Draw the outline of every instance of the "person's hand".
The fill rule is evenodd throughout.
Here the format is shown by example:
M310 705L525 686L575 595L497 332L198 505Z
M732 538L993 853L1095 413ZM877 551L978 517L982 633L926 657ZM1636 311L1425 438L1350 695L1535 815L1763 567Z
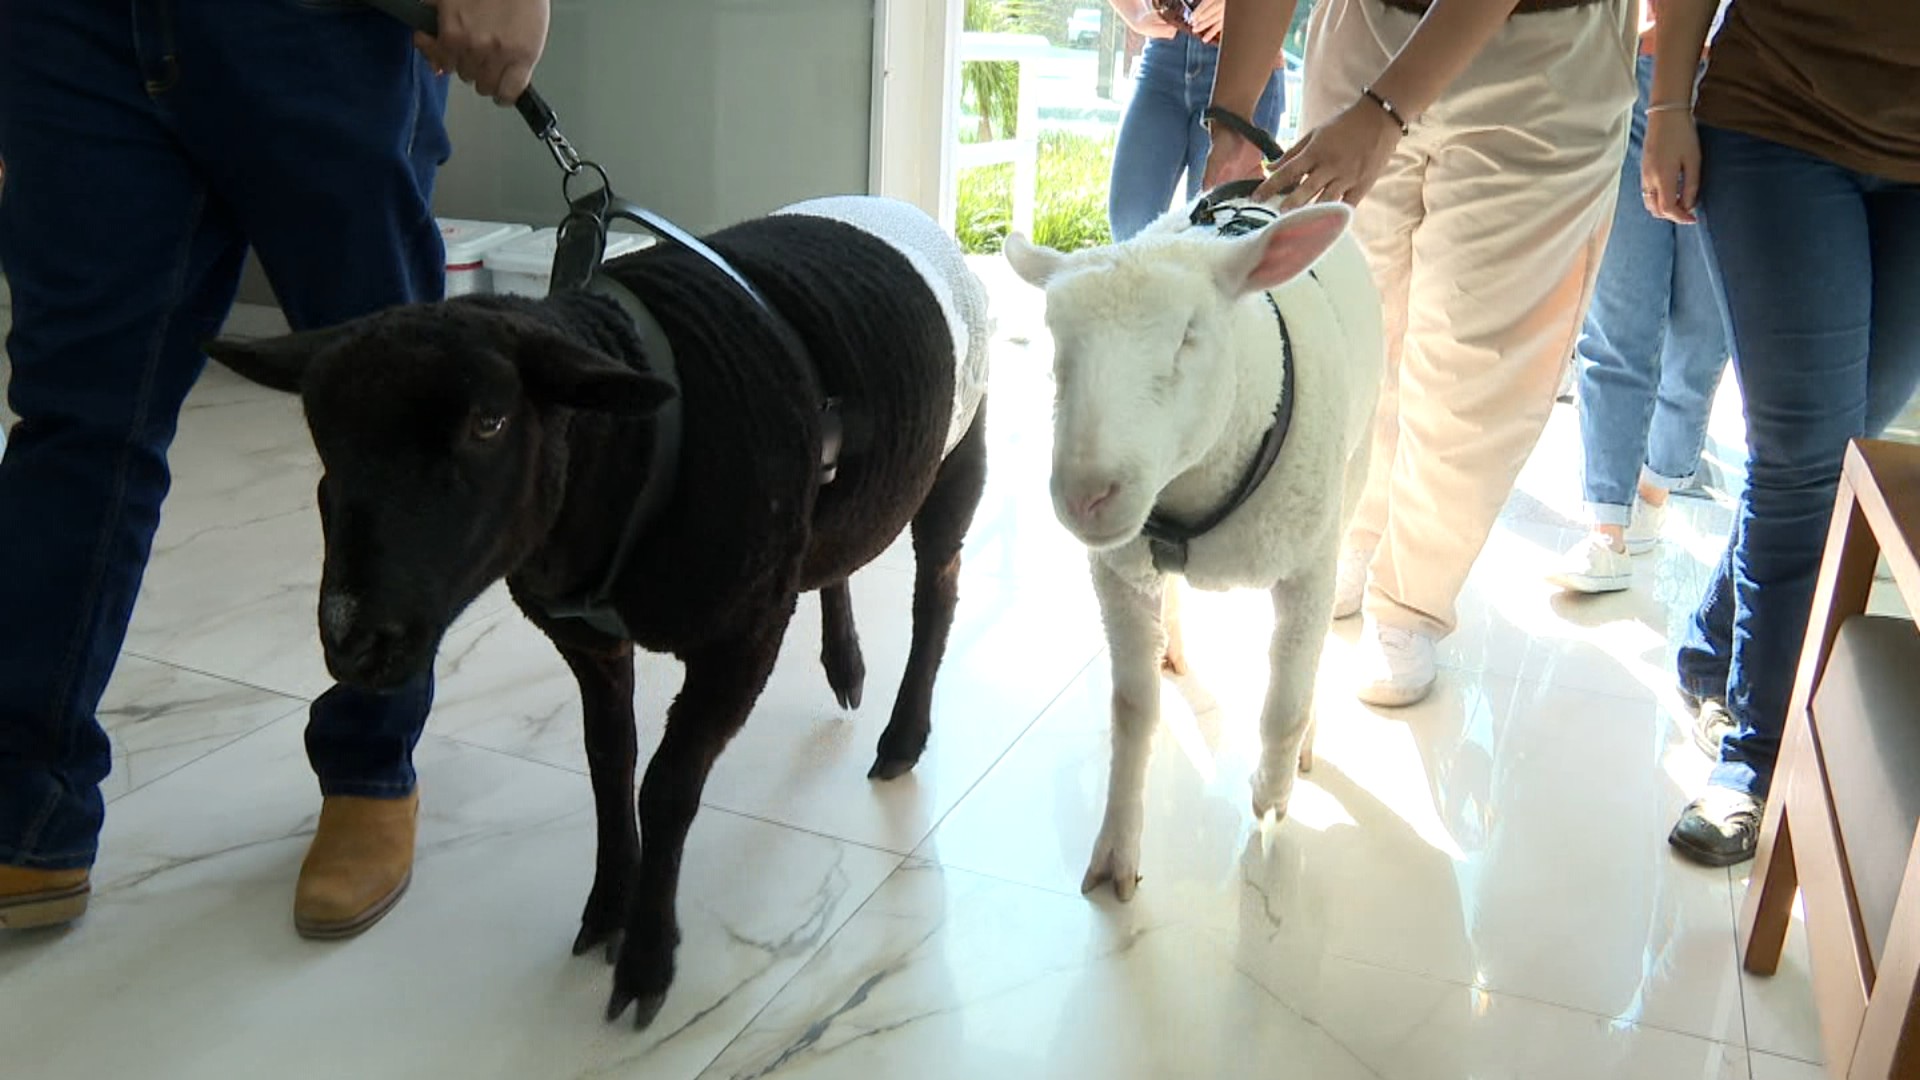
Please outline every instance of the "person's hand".
M414 44L440 72L453 72L500 105L512 105L525 92L546 44L550 13L549 0L425 0L438 10L438 37L416 34Z
M1263 157L1260 149L1224 125L1210 125L1210 150L1203 176L1203 188L1210 190L1223 184L1244 179L1259 179L1263 174Z
M1224 26L1225 6L1226 0L1201 0L1190 17L1189 24L1196 37L1206 44L1218 44Z
M1403 134L1397 121L1375 103L1363 98L1297 141L1257 191L1254 199L1265 201L1284 195L1281 208L1290 209L1315 202L1343 201L1354 206L1371 191Z
M1695 123L1691 114L1683 110L1664 110L1648 114L1641 163L1642 200L1651 215L1680 224L1693 224L1699 189L1702 157Z
M1122 19L1132 31L1148 39L1166 39L1174 37L1178 33L1178 28L1162 16L1152 3L1143 0L1131 16L1122 13ZM1116 4L1116 12L1123 10Z

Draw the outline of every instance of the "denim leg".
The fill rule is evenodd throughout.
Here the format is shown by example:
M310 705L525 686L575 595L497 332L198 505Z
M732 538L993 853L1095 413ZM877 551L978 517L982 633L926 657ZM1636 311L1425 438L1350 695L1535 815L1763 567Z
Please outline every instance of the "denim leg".
M1149 40L1143 52L1134 92L1120 128L1110 180L1109 206L1110 224L1115 242L1128 240L1167 211L1184 172L1187 199L1199 196L1210 139L1201 121L1211 93L1219 49L1183 32L1174 38ZM1271 76L1250 120L1270 133L1278 127L1283 104L1283 83L1278 72Z
M1641 57L1638 66L1639 93L1632 111L1628 147L1623 163L1612 228L1595 283L1594 293L1576 348L1580 424L1584 457L1583 492L1595 523L1626 526L1629 522L1636 486L1647 457L1650 419L1654 414L1675 269L1675 226L1649 214L1640 195L1640 167L1651 75L1650 57Z
M1733 660L1733 630L1737 604L1734 587L1733 555L1740 545L1741 516L1736 514L1732 530L1698 606L1689 621L1676 655L1677 682L1683 692L1697 699L1726 699Z
M153 23L131 21L125 4L8 4L0 15L0 153L8 172L0 202L0 256L12 293L10 401L20 419L0 468L0 610L9 613L6 648L0 650L0 863L47 868L91 866L105 810L98 784L111 771L111 748L95 714L123 642L170 482L166 456L184 398L205 362L198 344L217 330L232 299L246 247L230 214L183 155L163 94L173 64Z
M1737 373L1746 403L1750 478L1741 502L1730 576L1735 603L1728 705L1739 729L1725 740L1711 783L1764 797L1769 787L1847 441L1870 432L1869 418L1895 413L1920 371L1920 330L1914 329L1915 274L1920 268L1920 188L1861 176L1814 156L1744 134L1703 126L1702 215L1725 294Z
M1660 382L1648 435L1645 480L1671 491L1688 483L1697 471L1706 436L1713 400L1729 358L1728 335L1717 283L1709 271L1705 235L1695 226L1674 227L1672 288L1666 335L1659 362Z
M181 33L203 44L206 70L185 70L179 91L183 112L198 122L186 125L185 139L243 225L292 327L298 329L329 325L402 303L439 300L444 292L444 251L430 205L435 172L449 151L443 120L447 86L416 53L405 30L370 9L225 0L181 10ZM402 795L415 785L411 757L434 698L431 673L384 695L336 685L313 704L306 736L309 758L324 794Z
M1185 163L1188 119L1185 88L1185 35L1148 41L1143 50L1132 97L1120 125L1110 177L1109 212L1111 230L1116 243L1132 238L1167 210Z
M1189 121L1185 161L1186 197L1190 202L1201 194L1206 164L1211 148L1211 137L1204 125L1204 112L1210 103L1219 55L1218 47L1187 36L1188 50L1185 90ZM1277 132L1284 105L1284 80L1277 69L1271 74L1249 119L1259 128L1269 133Z

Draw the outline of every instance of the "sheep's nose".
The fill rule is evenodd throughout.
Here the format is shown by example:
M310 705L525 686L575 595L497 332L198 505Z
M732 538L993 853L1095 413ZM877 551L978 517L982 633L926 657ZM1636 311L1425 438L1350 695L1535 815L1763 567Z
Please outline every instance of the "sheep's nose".
M1069 483L1065 490L1065 503L1069 512L1075 519L1085 521L1095 516L1111 499L1117 491L1117 484L1109 480L1099 479Z
M357 626L329 638L328 649L333 659L342 672L365 675L381 669L406 636L405 626L397 622L388 621L365 626Z
M344 594L331 594L322 601L320 624L323 643L331 656L348 669L359 669L377 661L403 640L406 634L405 626L394 619L369 619L361 616L360 606L355 599Z

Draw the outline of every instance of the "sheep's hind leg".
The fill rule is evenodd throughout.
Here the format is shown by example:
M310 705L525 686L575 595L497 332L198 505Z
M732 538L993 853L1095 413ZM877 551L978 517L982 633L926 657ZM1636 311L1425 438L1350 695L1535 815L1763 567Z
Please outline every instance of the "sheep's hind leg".
M849 710L858 709L862 701L865 667L852 612L849 584L844 580L820 589L823 625L821 661L829 682L841 707Z
M1313 563L1313 573L1297 581L1280 583L1272 590L1276 623L1270 649L1270 681L1261 719L1262 761L1252 780L1252 808L1256 818L1264 818L1269 811L1284 817L1299 771L1311 770L1315 685L1328 627L1327 613L1331 610L1334 576L1331 543L1326 557Z
M636 1006L635 1027L646 1028L660 1012L674 977L674 953L680 940L676 909L679 878L686 837L699 807L706 780L718 756L743 723L769 678L797 597L793 597L752 635L722 641L685 656L686 680L668 712L664 736L645 773L638 801L642 841L638 876L606 1013L609 1022L618 1019L631 1003Z
M909 772L919 760L929 738L933 686L944 654L956 608L962 547L984 490L986 463L985 433L986 405L982 400L969 430L943 464L929 493L911 523L916 565L910 653L887 727L878 742L876 761L868 773L870 779L891 780Z

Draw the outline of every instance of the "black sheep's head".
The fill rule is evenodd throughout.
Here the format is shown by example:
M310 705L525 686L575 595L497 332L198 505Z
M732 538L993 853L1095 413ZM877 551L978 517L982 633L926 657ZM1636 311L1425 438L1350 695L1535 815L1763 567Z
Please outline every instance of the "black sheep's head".
M319 625L328 669L340 682L375 691L395 689L428 668L450 623L473 599L535 552L552 526L565 493L564 417L579 409L644 418L670 397L671 387L561 333L527 310L462 301L396 308L332 328L246 342L209 344L208 355L258 384L300 395L323 470L318 499L326 550L319 600Z

